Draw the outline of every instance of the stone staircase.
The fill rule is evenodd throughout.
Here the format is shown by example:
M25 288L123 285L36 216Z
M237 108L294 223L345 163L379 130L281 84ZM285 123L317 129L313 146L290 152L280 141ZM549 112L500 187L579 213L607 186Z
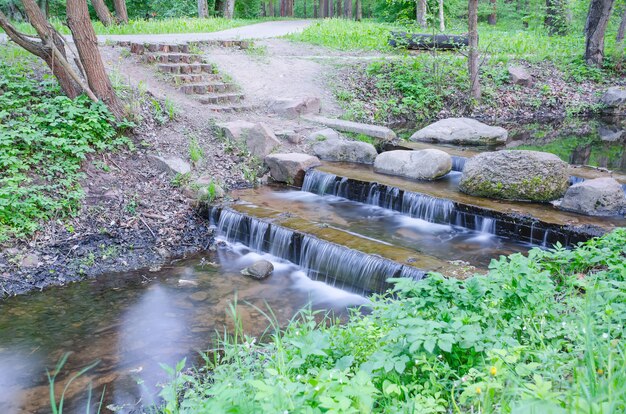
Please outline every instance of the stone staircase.
M156 69L181 92L187 95L191 95L199 102L207 106L207 109L218 112L232 112L253 109L243 103L244 95L238 91L237 85L224 79L215 66L205 62L200 54L193 52L195 46L203 44L225 47L236 47L244 49L250 46L247 41L211 41L190 44L142 43L120 42L120 46L129 47L131 53L140 57L143 63L155 65Z

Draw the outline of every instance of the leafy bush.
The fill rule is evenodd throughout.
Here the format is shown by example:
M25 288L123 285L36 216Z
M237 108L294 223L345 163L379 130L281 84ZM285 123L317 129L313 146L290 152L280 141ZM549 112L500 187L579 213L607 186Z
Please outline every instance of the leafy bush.
M421 282L398 278L392 293L372 298L369 314L354 313L346 324L340 324L328 318L318 323L313 312L305 311L284 330L275 329L271 343L261 343L236 331L233 337L219 344L219 351L206 358L207 366L196 375L183 375L179 370L173 373L179 393L163 393L169 412L193 413L197 412L278 413L286 412L385 413L616 413L626 411L626 349L623 338L626 321L626 229L622 228L571 250L556 247L548 252L533 248L527 257L519 253L492 261L489 273L461 281L432 274Z
M81 163L89 152L111 150L128 140L117 135L115 120L104 104L91 102L85 95L72 100L61 94L54 78L45 78L40 82L27 67L16 64L0 63L0 242L12 236L21 237L31 234L39 227L41 221L59 217L75 212L83 193L79 184Z

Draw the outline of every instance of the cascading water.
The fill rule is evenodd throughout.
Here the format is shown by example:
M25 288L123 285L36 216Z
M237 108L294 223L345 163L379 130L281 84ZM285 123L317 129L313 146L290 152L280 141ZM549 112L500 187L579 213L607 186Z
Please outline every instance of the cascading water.
M467 158L465 157L455 156L451 156L452 162L452 171L462 172L464 167L467 160Z
M497 217L492 216L493 212L473 206L458 205L451 201L380 184L354 180L315 170L309 170L305 176L302 190L312 192L321 195L333 195L368 204L397 211L412 217L433 223L457 226L487 234L491 234L507 237L514 237L519 240L538 243L543 246L559 241L564 245L570 245L570 239L569 235L552 230L539 222L517 218L512 218L501 214Z
M311 278L323 281L335 286L355 290L360 293L383 292L390 286L385 281L392 277L408 277L418 280L426 276L424 271L413 267L400 264L378 256L374 256L304 234L228 209L218 210L214 208L210 215L217 219L217 235L229 242L240 242L259 252L269 253L282 259L288 260L304 268Z

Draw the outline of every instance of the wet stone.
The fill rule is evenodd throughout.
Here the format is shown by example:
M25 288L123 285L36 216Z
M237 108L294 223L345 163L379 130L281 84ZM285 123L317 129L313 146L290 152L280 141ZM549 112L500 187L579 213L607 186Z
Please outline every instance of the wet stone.
M257 280L261 280L265 279L271 275L274 270L274 265L270 262L265 260L261 260L256 262L250 266L242 270L241 273L242 275L250 277Z
M208 293L203 291L199 291L189 295L189 298L193 301L198 302L202 302L208 299Z

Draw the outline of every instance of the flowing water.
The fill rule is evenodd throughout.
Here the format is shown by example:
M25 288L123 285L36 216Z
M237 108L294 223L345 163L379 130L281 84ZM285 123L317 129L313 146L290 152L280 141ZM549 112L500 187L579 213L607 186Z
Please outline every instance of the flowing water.
M199 258L183 261L154 273L146 271L112 275L24 296L11 298L0 303L0 414L50 412L46 368L53 370L56 363L65 352L72 352L57 382L61 386L79 369L98 359L101 363L74 384L68 391L69 404L65 408L66 413L85 412L88 380L94 384L94 400L98 399L106 384L105 404L124 408L119 412L130 412L138 401L149 406L158 388L154 385L167 379L159 363L173 364L185 357L198 362L197 351L209 349L216 333L233 326L226 310L237 295L238 308L246 333L261 335L269 322L248 303L264 308L265 300L276 314L280 322L284 323L300 309L310 303L314 309L326 309L344 315L347 307L367 303L365 298L310 279L300 267L270 255L257 253L239 244L225 245L215 253ZM241 276L238 271L261 258L269 259L275 266L274 275L261 282Z

